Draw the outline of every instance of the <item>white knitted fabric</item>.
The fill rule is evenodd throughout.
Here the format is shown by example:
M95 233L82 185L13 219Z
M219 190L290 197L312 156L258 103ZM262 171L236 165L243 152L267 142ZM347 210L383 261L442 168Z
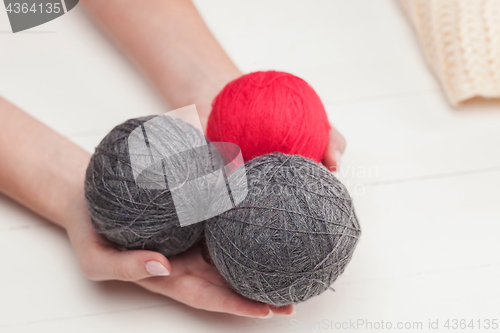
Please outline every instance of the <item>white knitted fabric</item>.
M473 97L500 98L500 0L398 0L415 28L427 60L445 90L450 102L455 105Z

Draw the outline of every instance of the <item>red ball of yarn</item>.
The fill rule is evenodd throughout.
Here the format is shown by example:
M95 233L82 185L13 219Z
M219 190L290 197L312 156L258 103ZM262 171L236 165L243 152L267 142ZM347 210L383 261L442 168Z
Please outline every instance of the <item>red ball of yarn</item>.
M277 152L288 154L298 154L318 162L323 159L328 142L330 125L323 105L319 97L310 85L302 79L288 73L272 71L250 73L228 83L212 102L212 110L208 120L207 129L207 138L214 142L231 142L236 144L241 148L244 160L248 161L258 156L270 153Z

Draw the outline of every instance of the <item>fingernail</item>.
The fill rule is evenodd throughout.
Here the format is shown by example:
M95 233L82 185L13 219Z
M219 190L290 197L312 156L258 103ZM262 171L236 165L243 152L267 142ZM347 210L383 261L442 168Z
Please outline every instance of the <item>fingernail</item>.
M334 158L336 162L336 170L337 172L340 168L342 156L343 155L339 152L341 151L335 151L334 156Z
M289 314L288 314L284 316L289 316L290 317L295 316L297 312L296 311L294 308L293 311Z
M151 275L160 276L166 276L170 275L170 273L160 262L156 261L148 261L144 264L146 269Z
M266 316L260 317L257 318L264 319L268 319L274 316L274 312L273 314L272 310L269 310L269 312Z

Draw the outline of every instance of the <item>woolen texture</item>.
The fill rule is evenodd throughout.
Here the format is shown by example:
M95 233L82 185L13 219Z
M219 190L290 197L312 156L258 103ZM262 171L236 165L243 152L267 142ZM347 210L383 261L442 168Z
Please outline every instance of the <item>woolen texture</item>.
M127 120L114 128L102 141L96 149L87 168L85 184L85 194L94 229L112 241L127 249L145 249L159 252L166 256L171 256L179 253L187 249L199 239L203 230L203 222L183 227L180 226L171 193L168 188L164 189L146 189L137 185L134 177L128 147L128 138L131 132L139 126L155 116ZM164 135L157 139L161 144L155 147L156 151L167 152L169 147L173 147L178 151L190 148L190 144L200 145L205 142L204 136L195 128L181 120L165 117L163 123L165 127ZM197 163L189 163L175 167L180 168L184 167L191 168L195 167Z
M248 161L258 156L275 152L280 152L288 154L298 154L318 162L323 159L328 142L330 125L324 108L319 97L310 85L302 79L288 73L273 71L249 73L227 84L214 100L212 104L212 110L208 120L207 129L207 137L214 142L231 142L236 144L241 148L244 160Z
M442 86L451 104L458 105L474 97L495 98L500 98L500 0L398 0L407 15L417 34L422 50L429 65Z
M345 187L323 166L301 156L276 153L256 158L245 164L249 193L245 200L235 208L207 221L205 231L207 244L210 255L218 270L233 289L240 294L251 299L278 306L302 302L327 290L336 279L344 270L351 258L361 232L350 197Z

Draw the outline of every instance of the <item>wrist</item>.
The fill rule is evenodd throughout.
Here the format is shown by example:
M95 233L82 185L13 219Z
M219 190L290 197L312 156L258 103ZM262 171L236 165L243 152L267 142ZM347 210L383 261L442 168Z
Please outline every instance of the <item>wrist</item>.
M62 194L57 216L54 222L62 227L66 229L70 228L72 223L73 223L88 215L88 211L85 198L84 186L86 170L91 156L88 152L82 150L82 154L75 156L74 162L76 163L67 174L66 179L67 186L65 187L66 191Z
M179 105L179 107L189 105L195 103L198 113L203 129L205 130L211 110L213 100L225 86L226 84L242 75L242 71L236 70L226 72L225 75L218 76L220 77L208 79L204 82L198 82L197 86L190 89L190 93L187 94L185 105Z

